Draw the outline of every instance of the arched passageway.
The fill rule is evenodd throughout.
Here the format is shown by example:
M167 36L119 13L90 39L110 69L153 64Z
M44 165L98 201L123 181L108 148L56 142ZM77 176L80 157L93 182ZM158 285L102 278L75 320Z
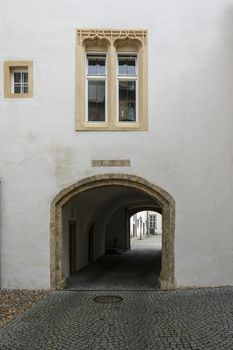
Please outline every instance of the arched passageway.
M160 282L161 288L169 288L174 287L174 244L175 210L174 200L166 191L136 176L117 174L104 174L84 179L65 189L56 196L51 207L51 288L64 288L67 280L72 273L83 268L103 255L105 251L111 249L126 250L130 248L129 220L131 215L140 209L147 208L162 213L163 217L163 230L161 263Z

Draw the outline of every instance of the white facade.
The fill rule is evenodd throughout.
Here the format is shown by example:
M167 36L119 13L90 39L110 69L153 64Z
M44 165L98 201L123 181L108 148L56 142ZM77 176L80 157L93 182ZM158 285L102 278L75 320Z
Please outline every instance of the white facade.
M175 259L175 278L177 286L210 286L233 285L233 241L232 237L233 223L233 63L233 0L146 0L142 2L127 0L123 3L100 0L96 3L90 0L49 2L44 0L34 2L26 0L8 1L2 0L0 15L0 165L1 195L1 288L50 288L50 205L56 194L69 185L88 176L104 173L122 173L140 176L168 191L176 202ZM140 132L132 131L90 131L76 132L74 127L75 111L75 29L92 28L142 28L148 30L148 70L149 130ZM33 60L34 95L31 99L6 99L3 95L3 62L11 60ZM103 168L90 166L93 159L122 159L131 159L130 167Z
M131 238L133 238L142 239L151 234L160 235L162 234L162 215L153 211L140 211L142 212L138 212L132 216L131 215L130 222L130 234Z

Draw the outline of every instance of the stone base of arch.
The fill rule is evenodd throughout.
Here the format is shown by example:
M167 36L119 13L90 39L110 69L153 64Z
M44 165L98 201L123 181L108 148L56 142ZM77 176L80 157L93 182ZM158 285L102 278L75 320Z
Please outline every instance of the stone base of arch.
M149 182L143 178L134 175L122 174L100 174L85 178L63 189L53 200L51 205L50 240L50 272L51 288L62 289L65 287L65 282L63 266L63 233L62 208L72 197L85 191L104 186L123 186L136 189L148 195L158 203L162 207L163 223L162 247L161 262L160 285L161 289L170 289L175 287L174 270L174 248L175 226L175 201L167 191Z

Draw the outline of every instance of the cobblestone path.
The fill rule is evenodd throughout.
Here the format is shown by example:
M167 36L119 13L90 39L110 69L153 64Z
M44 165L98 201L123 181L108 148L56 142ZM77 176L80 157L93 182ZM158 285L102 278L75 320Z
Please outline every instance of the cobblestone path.
M69 289L78 290L141 290L150 289L154 290L158 285L158 279L160 272L160 264L161 254L160 250L161 246L159 243L161 239L160 237L153 236L143 240L134 240L131 244L131 250L118 255L104 255L96 261L72 276L69 282Z
M173 350L177 349L194 350L233 350L233 288L228 288L202 289L179 291L115 291L70 291L54 292L45 300L36 305L20 317L8 324L0 333L0 350L7 350L85 350L150 350ZM124 299L119 303L107 304L96 303L93 298L99 295L118 295Z

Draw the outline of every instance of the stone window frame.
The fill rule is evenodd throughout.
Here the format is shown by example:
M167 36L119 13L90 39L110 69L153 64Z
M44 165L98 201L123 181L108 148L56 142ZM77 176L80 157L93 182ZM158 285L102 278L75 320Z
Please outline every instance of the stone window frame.
M126 30L116 29L77 29L76 36L76 82L75 105L75 127L76 131L98 130L103 131L148 131L148 72L147 35L147 30L135 29ZM88 122L86 118L87 113L86 98L86 57L89 52L92 53L102 53L106 54L106 63L108 68L107 81L107 106L106 115L109 117L103 122ZM138 60L138 79L137 120L134 122L118 121L117 81L118 57L122 53L137 54Z
M16 99L21 98L29 98L33 97L33 61L18 60L16 61L5 61L4 64L4 97L7 98L12 98ZM12 70L14 69L28 71L28 92L26 93L13 93L12 90Z

